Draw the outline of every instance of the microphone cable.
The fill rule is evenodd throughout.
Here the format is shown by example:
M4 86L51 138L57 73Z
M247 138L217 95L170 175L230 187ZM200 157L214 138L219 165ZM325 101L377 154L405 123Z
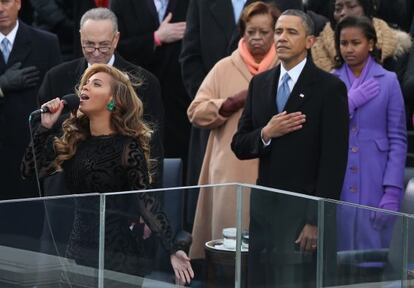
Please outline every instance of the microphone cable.
M69 278L65 267L63 262L61 258L65 258L60 255L60 254L50 221L49 215L46 202L47 200L42 199L42 201L45 213L45 218L47 226L49 230L54 249L56 253L59 264L61 266L64 279L70 288L74 288L73 287ZM39 171L34 144L33 132L32 125L32 118L33 114L31 113L28 120L29 122L30 144L32 152L34 163L35 175L39 198L43 198L39 175ZM42 233L43 236L43 230Z

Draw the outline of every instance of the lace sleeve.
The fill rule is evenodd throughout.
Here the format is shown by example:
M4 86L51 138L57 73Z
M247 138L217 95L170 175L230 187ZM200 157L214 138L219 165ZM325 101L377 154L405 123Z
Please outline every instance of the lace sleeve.
M160 239L165 249L171 253L175 251L173 243L173 233L170 225L165 213L161 211L161 204L155 193L138 193L135 194L139 211L144 221L148 226L152 232L156 234ZM127 176L130 190L138 190L147 189L149 186L149 176L147 164L142 150L138 141L132 140L127 146L124 152L124 162L127 168Z
M56 169L53 164L56 156L53 145L53 141L55 137L59 136L60 129L56 128L48 129L42 126L38 123L33 129L33 140L26 149L21 165L21 174L24 179L31 177L35 172L35 160L39 171L39 177L41 178L52 174ZM34 152L36 157L34 157L32 147L34 144Z

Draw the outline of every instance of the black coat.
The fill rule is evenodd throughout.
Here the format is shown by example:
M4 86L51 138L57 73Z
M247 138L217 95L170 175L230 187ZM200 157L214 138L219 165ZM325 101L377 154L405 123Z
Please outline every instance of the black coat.
M153 74L138 66L131 64L115 53L115 58L114 67L136 76L143 81L143 84L136 89L137 94L142 101L144 106L144 119L155 124L156 132L153 137L151 148L151 157L159 160L159 164L158 174L161 175L163 154L162 144L162 130L159 129L162 125L164 118L164 111L160 93L160 89L159 82ZM39 103L42 104L56 97L61 97L69 93L74 93L76 85L78 84L83 73L87 66L87 61L83 57L67 62L63 63L53 68L46 74L38 95Z
M58 36L64 60L71 60L82 55L80 44L80 37L79 32L80 24L80 20L83 14L88 10L96 7L94 0L31 0L34 12L34 25L40 28L54 33Z
M259 173L257 184L308 195L334 199L339 199L346 168L348 152L348 115L347 92L345 85L334 76L319 69L308 59L306 64L285 106L286 112L302 111L306 116L306 121L300 130L277 138L273 138L269 146L265 147L261 138L261 129L266 125L273 115L277 114L275 97L280 73L280 66L256 76L250 82L248 96L238 129L231 144L234 152L239 159L259 158ZM301 255L294 243L305 224L317 225L317 211L316 202L298 197L254 190L251 195L250 210L250 221L249 266L249 279L251 285L257 286L282 284L290 266L285 264L300 264L297 275L303 275L294 280L301 283L312 282L315 266L314 255ZM272 270L275 264L278 270Z
M0 199L6 199L30 197L35 197L38 195L37 188L34 182L20 180L20 165L25 149L29 142L29 135L28 117L31 111L37 108L36 96L41 82L40 79L39 85L35 87L18 91L5 92L5 98L0 100L0 167L1 187ZM7 64L4 63L3 57L0 57L0 74L3 74L6 70L17 62L21 62L23 67L35 66L39 69L41 80L50 68L61 62L59 46L57 37L50 33L35 29L27 25L20 21L19 26L13 47Z
M183 40L183 44L180 59L184 84L191 98L194 98L199 87L207 74L217 61L227 56L232 52L230 48L231 41L236 28L232 5L230 0L191 0L188 8L187 21L187 29Z
M406 112L407 126L408 129L411 130L413 129L413 124L414 102L414 44L410 50L409 56L406 65L406 69L401 84L403 92L405 103ZM413 153L414 151L408 151L409 153Z
M260 158L258 185L270 187L327 198L338 199L342 186L347 159L348 135L348 109L346 88L342 82L334 76L319 69L308 59L303 71L289 97L285 110L291 112L300 111L306 115L306 122L303 128L297 131L272 140L270 146L264 147L260 136L261 130L277 112L275 102L276 89L280 73L280 66L254 77L249 86L249 92L244 111L240 120L238 130L234 136L231 147L239 159L245 159Z
M118 52L126 59L134 64L139 65L152 72L160 80L163 102L165 108L165 130L164 145L166 157L182 158L187 159L190 124L187 118L186 112L190 99L184 88L178 59L181 48L181 41L177 41L173 43L165 43L161 46L155 48L153 37L153 33L157 30L160 24L158 19L158 15L153 0L142 0L138 1L130 0L113 0L111 3L111 8L117 16L120 34L120 40L118 46ZM167 8L166 15L171 12L173 16L170 23L185 21L188 3L188 0L170 0Z

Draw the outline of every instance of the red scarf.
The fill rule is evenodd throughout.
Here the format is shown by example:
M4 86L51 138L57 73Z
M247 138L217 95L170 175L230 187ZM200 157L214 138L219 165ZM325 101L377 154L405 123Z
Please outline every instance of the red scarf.
M249 71L252 75L255 75L264 71L268 70L275 61L277 58L275 47L275 45L272 45L268 52L265 56L260 63L257 63L251 54L248 49L245 41L242 37L239 42L238 47L239 52Z
M95 0L95 3L97 7L104 7L108 8L109 6L109 0Z

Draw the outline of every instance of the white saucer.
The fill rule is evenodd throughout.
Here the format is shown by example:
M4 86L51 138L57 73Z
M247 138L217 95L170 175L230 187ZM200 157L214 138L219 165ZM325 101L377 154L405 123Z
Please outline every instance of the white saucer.
M212 240L205 243L205 246L211 249L222 251L230 251L234 252L237 250L234 248L229 248L224 246L223 243L223 239L219 239L215 240ZM242 245L241 250L243 252L248 252L248 247L243 247Z

